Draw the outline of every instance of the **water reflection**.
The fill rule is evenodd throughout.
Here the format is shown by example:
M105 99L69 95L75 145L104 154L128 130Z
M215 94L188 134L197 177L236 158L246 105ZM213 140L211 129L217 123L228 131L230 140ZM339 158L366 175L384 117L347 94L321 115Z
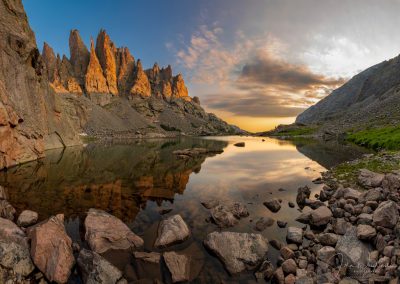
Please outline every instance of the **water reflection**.
M314 185L311 181L327 168L363 153L360 149L337 144L329 145L311 141L286 141L248 137L219 137L217 138L197 139L193 138L164 140L138 141L132 144L89 145L85 147L68 148L63 151L53 151L43 160L26 164L0 173L0 183L7 189L10 201L19 211L29 209L37 211L41 220L58 213L65 213L67 231L74 240L85 247L83 221L87 210L93 207L102 209L120 218L136 233L143 237L146 251L158 251L153 246L156 234L158 223L163 217L160 213L161 208L173 209L170 214L180 214L187 223L192 232L192 237L183 244L174 246L170 249L189 253L199 264L194 277L198 283L237 282L249 283L255 277L250 273L232 276L226 273L221 263L204 249L202 242L207 234L219 229L213 224L206 221L211 213L200 204L201 200L214 199L239 201L247 205L250 213L249 217L241 219L238 225L226 230L242 232L254 232L255 222L261 217L270 217L276 220L286 221L290 225L300 225L293 220L298 214L299 208L289 208L288 201L295 202L297 187L307 185L312 188L312 196L320 190L323 185ZM135 281L150 273L143 273L148 267L139 268L132 266L132 254L110 252L106 257L123 272L128 281ZM173 154L174 150L198 147L225 151L221 154L212 156L201 156L190 159L179 159ZM287 231L274 225L261 232L266 238L284 241ZM262 203L272 197L283 199L282 208L278 213L271 213ZM170 283L170 277L164 266L160 277L163 282ZM271 247L268 256L274 263L280 253ZM242 141L247 144L244 148L235 147L233 144Z

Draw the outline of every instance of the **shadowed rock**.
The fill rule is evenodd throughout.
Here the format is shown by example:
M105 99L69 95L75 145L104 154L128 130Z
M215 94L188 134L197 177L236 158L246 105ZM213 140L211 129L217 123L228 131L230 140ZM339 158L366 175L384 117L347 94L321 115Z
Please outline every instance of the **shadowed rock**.
M158 232L158 236L155 242L154 246L157 248L161 248L170 246L184 241L190 237L190 231L187 225L184 221L180 215L174 215L170 217L169 216L166 220L162 220L159 225Z

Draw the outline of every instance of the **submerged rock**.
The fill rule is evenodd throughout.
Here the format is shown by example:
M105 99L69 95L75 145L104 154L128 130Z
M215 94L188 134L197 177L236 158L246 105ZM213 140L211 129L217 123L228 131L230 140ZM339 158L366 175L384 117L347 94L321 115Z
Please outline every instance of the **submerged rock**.
M271 218L268 217L264 218L262 217L257 221L255 226L255 230L260 231L260 232L263 231L268 227L272 226L274 224L275 220Z
M293 227L288 227L287 232L287 237L286 235L287 241L295 243L300 244L303 242L303 231L301 228Z
M228 201L223 204L219 204L222 202L209 202L205 205L210 206L214 204L218 204L216 206L211 208L211 215L212 219L219 227L223 228L232 227L237 224L239 219L243 217L247 217L249 214L248 210L246 206L238 202L232 202Z
M80 272L81 272L84 283L105 283L114 284L121 280L122 276L122 272L98 254L95 252L84 249L82 249L79 254L77 261Z
M157 248L162 248L170 246L184 241L190 237L190 231L187 225L184 221L180 215L173 215L164 220L161 221L158 228L158 236L155 242L154 246Z
M263 261L265 256L268 251L268 242L261 234L254 234L231 232L215 232L208 234L204 242L205 246L217 255L217 256L225 266L229 273L233 274L241 272L245 270L249 270L253 269Z
M173 283L187 281L190 279L190 260L188 256L171 251L172 252L165 252L163 255L166 264L171 274L172 278Z
M16 211L14 207L6 200L0 200L0 217L5 218L10 220L14 220L14 216L16 213Z
M27 227L33 225L37 222L38 218L38 213L30 210L24 210L19 216L17 222L18 225L22 227Z
M111 249L135 249L143 247L144 242L140 237L135 234L119 219L109 214L104 211L91 208L85 220L85 227L86 231L85 238L92 250L98 253L103 253Z
M276 212L277 212L281 209L281 205L278 199L275 198L264 202L263 204L270 210L275 213Z
M59 215L51 217L47 220L33 227L27 232L31 240L31 255L35 264L44 274L48 280L60 283L66 283L70 275L73 266L75 262L72 249L72 240L66 233L64 225L64 214L59 214Z
M296 197L296 201L299 206L303 206L305 203L306 199L309 199L311 192L310 188L307 186L303 186L305 187L300 187L298 188L298 192Z

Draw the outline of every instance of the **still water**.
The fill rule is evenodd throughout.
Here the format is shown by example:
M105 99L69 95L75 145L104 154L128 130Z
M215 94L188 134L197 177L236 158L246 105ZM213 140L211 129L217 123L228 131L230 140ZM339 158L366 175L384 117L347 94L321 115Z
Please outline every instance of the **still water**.
M224 231L250 232L259 233L254 230L255 222L261 217L270 217L276 220L286 221L290 225L301 225L294 220L299 214L298 207L289 208L288 201L295 202L298 187L308 185L312 190L312 196L320 191L323 185L313 185L312 180L320 176L321 172L339 163L353 159L363 154L363 150L348 145L332 144L328 145L313 141L299 141L295 142L253 137L213 137L209 138L190 138L138 141L126 144L90 144L85 147L75 147L48 152L46 158L39 161L25 164L0 173L0 184L7 189L10 203L20 212L25 209L37 211L41 220L59 213L64 213L67 232L74 241L85 247L83 222L88 208L96 208L104 210L123 220L133 231L145 240L145 251L161 251L153 248L159 221L166 216L180 214L192 230L192 237L184 243L166 249L184 252L192 257L191 275L194 283L252 283L256 280L251 272L230 276L219 261L204 248L202 242L209 233L220 229L208 220L211 213L201 205L201 201L213 199L239 201L246 205L250 213L249 217L241 219L238 225ZM166 283L172 282L166 267L138 267L129 252L108 252L105 257L124 272L125 277L131 282L142 279L141 283L153 283L152 279L158 279ZM195 147L223 150L222 154L203 156L187 160L179 159L172 152L176 150ZM261 232L267 239L285 240L286 231L275 224ZM282 209L276 213L270 212L262 203L272 197L282 199ZM270 246L268 256L274 262L280 253ZM235 142L246 142L246 147L234 147ZM163 209L173 209L164 216L159 212ZM79 283L79 279L73 275L70 281Z

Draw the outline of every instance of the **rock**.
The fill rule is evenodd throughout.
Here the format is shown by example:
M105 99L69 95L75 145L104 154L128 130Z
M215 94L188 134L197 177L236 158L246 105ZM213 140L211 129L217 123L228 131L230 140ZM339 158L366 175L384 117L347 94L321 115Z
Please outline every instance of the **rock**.
M373 220L372 214L369 214L363 213L358 216L357 224L361 224L370 225L372 224Z
M292 274L290 274L286 276L285 279L285 284L295 284L296 282L296 277Z
M360 283L356 280L352 278L346 277L347 278L342 278L344 279L340 280L339 284L358 284Z
M305 204L305 200L309 198L311 193L311 191L309 187L307 186L303 186L305 187L299 187L298 189L297 198L296 196L296 201L299 206L303 206Z
M281 206L278 200L278 199L275 198L264 202L263 204L270 210L273 212L278 212L281 208Z
M352 227L346 230L345 235L340 237L335 247L336 253L339 259L342 266L346 266L348 271L348 276L355 276L357 279L361 277L366 275L363 271L365 272L365 268L367 264L369 254L371 250L370 246L365 243L361 241L357 238L357 228Z
M6 189L2 186L0 186L0 200L5 200L9 197L8 196Z
M393 228L396 224L398 220L399 216L397 205L393 202L393 201L389 200L383 202L379 204L378 208L374 211L373 216L373 222L375 226L381 226L387 228Z
M352 225L343 218L338 218L333 220L333 228L335 233L340 235L344 235L346 233L347 229L352 227Z
M285 221L278 220L277 223L278 227L281 228L285 228L287 226L287 222Z
M295 220L301 223L308 224L310 220L311 216L311 213L309 212L304 212L298 216Z
M185 85L185 83L182 75L180 74L179 74L173 78L172 89L172 97L175 98L188 98L188 91Z
M73 30L70 32L69 43L71 57L70 60L73 70L74 74L82 83L85 76L90 59L90 55L88 50L82 40L79 34L79 30Z
M378 201L382 200L383 195L382 188L371 188L373 189L369 189L364 195L364 200L367 201Z
M282 247L283 246L281 242L275 239L273 239L269 241L269 244L273 247L278 250L280 250Z
M288 203L289 207L294 208L295 206L295 204L293 202L289 201Z
M16 212L15 208L6 200L0 200L0 216L1 218L5 218L10 220L14 220L14 216Z
M107 83L106 79L104 76L103 71L98 58L95 51L93 39L91 39L90 58L89 62L85 76L85 87L86 91L90 94L106 94L110 93Z
M287 235L286 239L290 242L297 243L297 244L301 244L303 241L303 231L301 228L293 227L288 227L287 231Z
M0 218L0 240L4 242L9 243L14 242L22 246L27 247L28 247L28 244L26 236L24 232L18 226L8 219Z
M110 93L114 95L118 95L117 80L117 71L115 53L115 45L110 39L105 30L101 30L98 35L96 43L96 54L98 58L104 74L107 84Z
M375 228L369 225L367 225L361 224L357 226L357 237L362 240L367 240L371 239L375 237L377 233Z
M19 216L17 222L18 226L24 227L28 227L35 224L37 222L38 218L38 213L30 210L24 210Z
M360 184L361 185L365 187L377 187L381 186L382 182L384 178L384 175L370 171L366 169L361 169L359 172L358 181Z
M357 201L361 196L361 192L358 191L354 189L350 188L345 188L343 192L343 198L346 199L352 199Z
M134 255L135 259L139 259L144 261L146 262L159 264L160 263L160 259L161 257L160 253L152 252L134 252Z
M220 201L214 199L212 200L206 200L201 202L202 205L207 209L211 209L219 205L220 203ZM175 152L174 153L175 155Z
M289 274L291 273L295 274L296 272L297 267L296 262L292 259L286 259L282 264L282 269L285 274Z
M282 255L283 259L287 260L288 259L293 258L295 257L295 253L287 246L285 246L280 249L280 254Z
M239 147L245 147L245 142L237 142L239 143L235 143L234 146Z
M256 272L255 273L256 279L260 281L264 280L264 279L268 280L272 278L274 273L274 267L270 261L266 260L260 265L260 266Z
M96 252L101 254L111 249L117 250L118 249L122 250L127 249L137 249L142 247L144 243L142 239L131 231L122 221L104 211L92 208L89 211L84 223L86 232L85 239L88 243L91 249Z
M318 250L317 254L317 258L322 261L330 265L333 265L335 260L335 257L336 253L335 248L329 246L325 246Z
M47 220L33 227L28 231L28 235L31 240L31 255L35 264L44 274L48 280L60 283L65 283L67 282L75 262L72 249L72 240L66 233L64 225L64 214L59 214L59 215L51 217Z
M30 254L28 246L18 244L14 242L5 242L0 239L0 264L4 267L13 270L17 274L23 276L27 276L34 270L34 266L31 260Z
M173 252L165 252L163 255L166 264L172 276L172 280L175 284L177 282L188 281L190 277L190 260L186 255L176 254L178 253L171 251Z
M324 206L323 206L311 211L310 220L310 224L317 226L321 226L325 225L329 223L332 216L332 213L328 207Z
M77 259L77 263L83 279L84 283L108 283L112 284L117 283L122 277L122 272L98 254L95 252L84 249L82 249L79 254Z
M306 198L303 205L308 206L313 209L316 209L322 206L326 206L325 205L322 201L316 200L311 200L307 198Z
M155 242L154 246L157 248L162 248L170 246L174 244L180 243L186 240L190 237L190 231L187 225L184 221L180 215L173 215L164 220L161 221L158 228L158 236Z
M265 219L262 217L256 222L255 229L255 230L259 231L263 231L268 227L272 226L274 224L275 220L271 218L267 217Z
M400 171L394 171L394 172L386 174L382 182L382 186L384 189L388 189L390 191L395 191L400 189Z
M274 273L274 278L278 284L284 284L285 282L285 278L284 273L281 267L279 267Z
M253 234L230 232L214 232L209 234L204 242L205 246L217 255L217 256L225 266L228 271L232 274L238 273L248 269L253 269L262 262L268 250L268 242L261 234Z
M318 237L319 242L323 245L328 246L335 246L338 240L339 236L335 234L331 233L321 233Z
M140 96L144 98L151 96L151 88L149 80L146 74L143 70L142 65L140 60L138 60L137 63L136 71L134 77L134 82L132 87L130 91L130 95L133 96Z

